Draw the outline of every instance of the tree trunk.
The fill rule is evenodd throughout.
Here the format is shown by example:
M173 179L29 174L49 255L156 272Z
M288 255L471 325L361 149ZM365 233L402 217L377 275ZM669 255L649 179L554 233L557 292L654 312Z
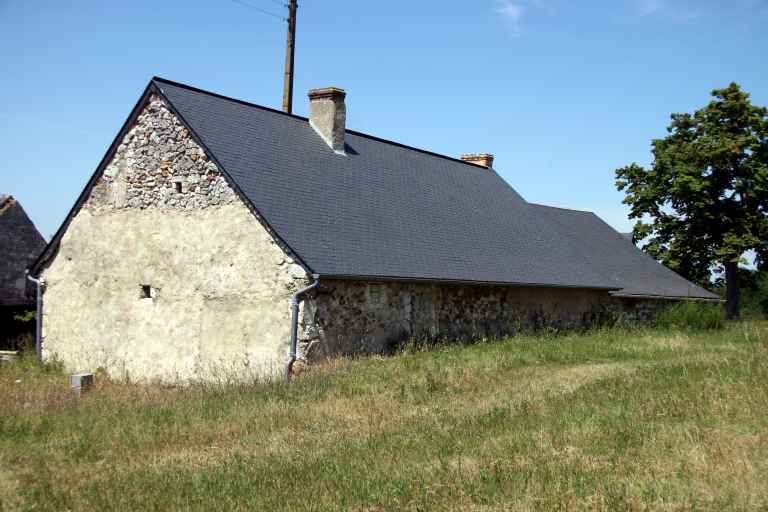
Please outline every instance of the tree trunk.
M740 292L738 268L738 262L729 262L731 261L725 263L726 285L726 303L725 308L726 314L726 318L731 319L739 318L739 308Z

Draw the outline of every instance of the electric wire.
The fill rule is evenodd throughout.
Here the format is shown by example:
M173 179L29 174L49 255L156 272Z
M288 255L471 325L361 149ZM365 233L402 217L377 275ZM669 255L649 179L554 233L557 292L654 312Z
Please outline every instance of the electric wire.
M253 5L242 0L229 0L234 3L257 11L261 13L287 22L289 20L283 16L261 8L257 6ZM277 4L278 2L281 5L285 5L281 3L275 0Z

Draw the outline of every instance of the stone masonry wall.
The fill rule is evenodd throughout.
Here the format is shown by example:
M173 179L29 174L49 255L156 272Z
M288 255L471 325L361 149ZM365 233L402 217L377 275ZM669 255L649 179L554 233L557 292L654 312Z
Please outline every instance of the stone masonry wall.
M564 330L585 327L601 320L609 294L603 291L558 288L441 285L398 283L372 283L321 279L321 285L305 302L301 326L300 346L302 357L310 361L345 354L386 352L398 343L411 338L444 338L448 340L465 340L512 335L523 330L550 328Z
M259 375L278 375L286 360L290 331L289 296L307 282L305 273L232 190L213 163L159 98L152 97L128 132L83 207L71 221L55 256L41 275L46 283L43 329L44 358L58 358L72 371L92 371L101 367L114 377L171 381L238 379Z
M605 315L612 323L625 324L645 323L651 321L662 311L666 308L675 303L675 301L644 298L624 297L611 297L605 304Z
M153 95L133 126L127 133L101 178L92 191L85 207L194 209L233 203L238 199L215 165L192 138L188 131L157 95Z
M221 173L159 97L152 96L130 128L81 209L72 220L56 254L41 275L46 282L43 345L44 358L58 358L72 371L103 369L115 377L172 381L240 379L256 375L277 375L286 360L290 331L289 296L309 281L303 269L230 188ZM606 292L574 289L440 285L436 284L323 280L301 305L300 356L309 361L345 354L380 353L409 338L439 338L463 340L514 334L522 330L546 328L571 329L590 325L610 314L636 315L653 308L610 298Z

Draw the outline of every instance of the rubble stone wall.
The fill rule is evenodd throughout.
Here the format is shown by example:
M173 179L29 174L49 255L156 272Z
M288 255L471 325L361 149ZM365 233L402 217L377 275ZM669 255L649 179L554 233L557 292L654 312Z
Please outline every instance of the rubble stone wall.
M439 284L321 280L321 285L305 302L301 325L300 347L302 356L309 361L344 354L387 352L398 344L411 338L440 338L459 341L513 335L522 331L549 329L566 330L587 327L601 320L609 294L603 291L563 288L444 285Z

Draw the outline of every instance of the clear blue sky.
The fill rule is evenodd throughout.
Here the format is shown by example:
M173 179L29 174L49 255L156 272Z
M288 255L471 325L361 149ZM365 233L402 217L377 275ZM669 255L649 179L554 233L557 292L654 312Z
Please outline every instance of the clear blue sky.
M498 172L530 201L595 211L622 232L631 226L614 183L614 168L633 162L648 164L650 139L664 135L670 112L690 111L707 103L711 89L736 81L752 94L754 102L768 106L768 2L764 0L680 0L570 1L566 0L368 1L300 0L296 60L296 114L307 115L306 90L334 84L348 90L348 128L453 156L466 152L494 152ZM0 0L0 192L15 194L47 239L55 232L150 78L156 75L279 109L281 100L285 23L230 0L80 1ZM273 12L281 12L279 0L240 0Z

